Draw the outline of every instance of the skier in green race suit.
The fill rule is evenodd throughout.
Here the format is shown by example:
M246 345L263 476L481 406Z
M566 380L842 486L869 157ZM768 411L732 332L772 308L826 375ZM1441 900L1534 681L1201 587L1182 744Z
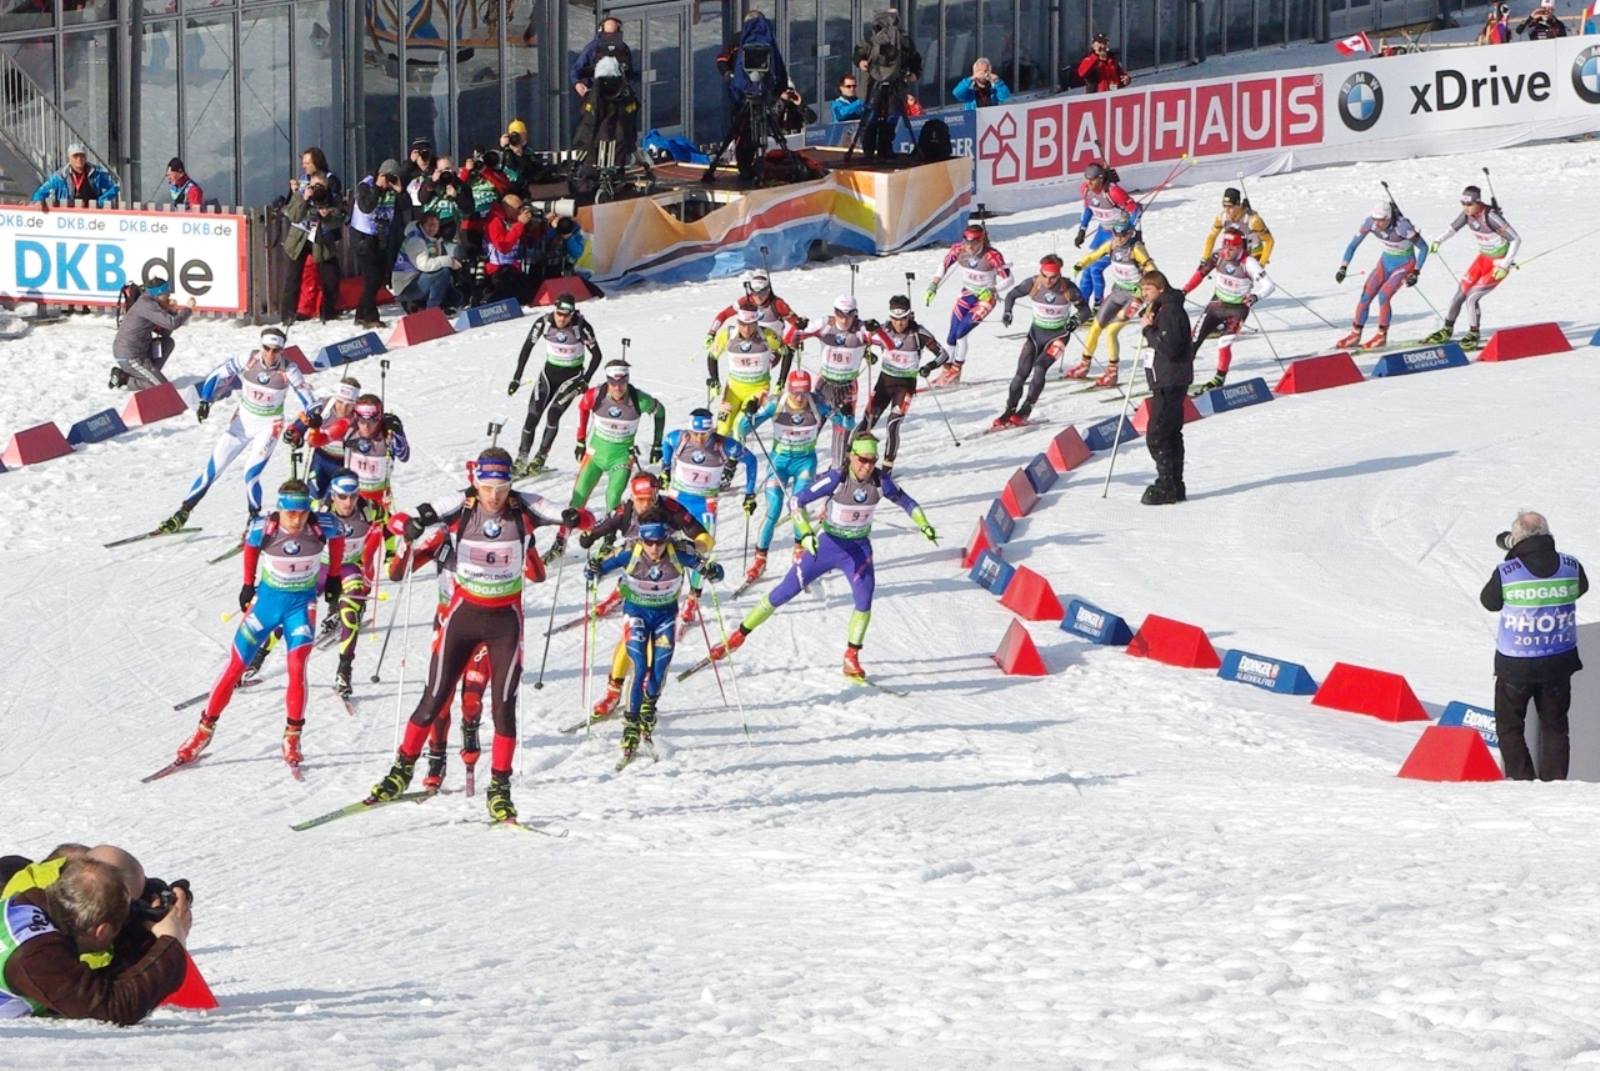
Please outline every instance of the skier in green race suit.
M603 475L606 479L607 512L614 512L622 500L637 453L635 438L644 414L653 416L654 434L648 460L653 465L661 460L666 414L660 401L629 383L630 365L619 359L605 364L605 384L585 391L579 402L576 456L580 463L569 505L573 508L583 508ZM564 552L568 530L562 526L544 559L549 562Z

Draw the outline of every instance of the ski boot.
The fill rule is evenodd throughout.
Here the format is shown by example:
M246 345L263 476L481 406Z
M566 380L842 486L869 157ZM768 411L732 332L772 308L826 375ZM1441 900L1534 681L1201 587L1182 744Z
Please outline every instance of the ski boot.
M1011 410L1006 410L990 424L990 431L998 431L1015 425L1013 423L1015 415Z
M653 731L657 724L656 705L656 698L647 696L641 701L639 727L640 742L646 745L653 745Z
M1441 344L1449 341L1453 334L1453 324L1447 321L1441 328L1431 334L1424 337L1421 341L1426 344Z
M513 479L522 479L532 476L544 470L544 455L536 455L531 462L524 457L519 457L513 462L512 471Z
M415 760L408 760L402 755L397 754L396 758L387 775L371 788L370 799L381 802L392 801L405 792L409 786L414 775Z
M353 693L352 680L352 673L353 653L341 654L337 667L335 683L333 687L335 694L342 698L349 698Z
M191 513L191 508L186 504L179 507L177 511L158 526L158 530L165 533L173 533L184 527Z
M843 660L843 672L846 677L856 680L865 680L866 676L860 664L859 657L859 648L852 646L847 646Z
M597 604L592 612L593 617L598 618L604 617L617 607L621 599L620 587Z
M266 641L262 642L241 675L241 681L249 681L258 677L272 643L270 636Z
M109 373L108 387L111 389L119 389L125 387L129 383L130 378L126 372L120 367L113 366Z
M1372 337L1360 344L1360 348L1364 350L1374 350L1384 348L1387 344L1387 328L1380 328Z
M687 599L685 599L680 619L685 624L693 623L699 619L699 599L697 593L691 592Z
M1227 374L1219 372L1211 378L1198 386L1191 389L1191 396L1197 397L1224 386Z
M637 753L642 735L642 725L631 712L623 728L621 743L623 765L632 760Z
M301 763L303 758L300 746L302 726L289 723L285 728L282 746L282 755L285 763L291 767L298 767Z
M335 607L330 607L329 612L318 628L316 642L320 647L335 634L339 625L339 621Z
M481 754L479 735L480 721L476 718L469 719L464 716L461 722L462 743L460 755L464 764L470 769L475 766Z
M186 764L195 761L210 743L214 732L215 722L202 719L191 738L177 750L175 761L181 764Z
M1025 427L1031 422L1027 411L1020 410L1007 418L1007 427Z
M1117 387L1119 378L1119 371L1116 363L1111 363L1095 381L1095 386L1100 388Z
M429 750L427 769L422 785L425 791L431 794L439 791L445 778L447 763L447 753L442 750Z
M933 388L959 386L962 372L962 363L950 362L943 366L939 371L938 375L932 379L930 384Z
M724 641L716 644L709 650L709 658L714 662L723 660L730 654L742 646L747 634L741 629L737 629Z
M767 562L767 550L758 548L755 553L750 568L746 571L745 578L747 584L753 583L764 574Z
M1083 357L1077 365L1067 369L1063 374L1065 378L1076 379L1087 379L1092 363L1092 357Z
M1469 352L1477 350L1480 345L1480 335L1477 329L1471 329L1459 338L1459 344L1462 349Z
M1340 338L1333 346L1337 349L1347 349L1361 345L1361 335L1363 328L1361 325L1353 325L1351 331L1346 335Z
M566 536L558 532L551 544L543 556L543 562L548 565L564 554L566 547Z
M493 822L516 822L517 812L511 798L509 774L493 774L486 794L487 811Z
M593 707L590 718L591 722L597 722L610 718L615 712L622 695L624 681L616 678L608 678L607 683L606 693Z

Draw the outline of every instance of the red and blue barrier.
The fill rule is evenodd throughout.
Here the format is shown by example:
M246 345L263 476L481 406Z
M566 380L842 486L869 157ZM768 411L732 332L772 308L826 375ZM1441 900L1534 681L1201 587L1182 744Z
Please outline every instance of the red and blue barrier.
M66 441L70 446L74 446L103 442L129 430L115 409L107 409L74 423L67 433Z
M1078 598L1073 598L1069 602L1061 623L1061 629L1098 645L1124 647L1133 640L1133 632L1122 617Z
M1224 653L1218 676L1224 679L1257 687L1280 694L1313 695L1318 689L1318 684L1305 667L1299 664L1240 650L1229 650Z

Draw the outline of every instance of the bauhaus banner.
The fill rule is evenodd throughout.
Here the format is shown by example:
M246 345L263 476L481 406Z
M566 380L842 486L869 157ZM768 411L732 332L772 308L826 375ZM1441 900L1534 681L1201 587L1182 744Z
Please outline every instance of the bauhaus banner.
M1107 94L1066 96L978 110L977 165L978 199L995 210L1015 210L1077 200L1080 175L1088 164L1102 160L1117 168L1128 187L1150 189L1184 163L1176 182L1193 183L1349 161L1392 159L1491 148L1600 130L1600 44L1590 37L1383 57L1367 56L1321 67L1127 89Z

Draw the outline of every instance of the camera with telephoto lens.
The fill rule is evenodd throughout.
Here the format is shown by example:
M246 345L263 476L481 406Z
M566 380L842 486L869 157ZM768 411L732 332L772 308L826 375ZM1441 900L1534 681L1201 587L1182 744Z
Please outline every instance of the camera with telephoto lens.
M745 91L747 96L764 96L767 92L766 80L771 68L771 48L768 44L752 43L741 47L741 60L744 72L750 84L749 89Z
M176 903L175 889L182 889L193 900L189 879L177 879L169 883L156 877L147 877L142 896L131 903L131 920L140 922L153 923L161 921Z
M1509 531L1503 531L1496 536L1495 542L1497 546L1506 552L1510 552L1512 548L1512 533Z

